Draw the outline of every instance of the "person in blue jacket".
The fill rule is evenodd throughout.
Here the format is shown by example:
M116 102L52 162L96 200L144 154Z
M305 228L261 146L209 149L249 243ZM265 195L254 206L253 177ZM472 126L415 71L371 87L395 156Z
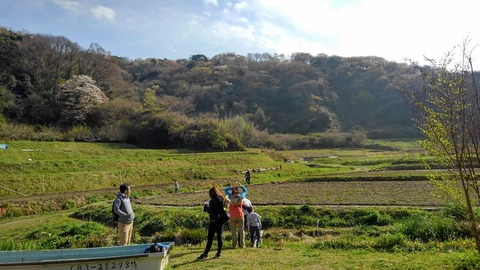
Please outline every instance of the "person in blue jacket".
M241 185L240 187L228 185L224 190L225 193L228 198L230 199L230 198L233 193L233 191L238 191L242 199L245 198L248 192L245 186ZM239 192L239 187L242 191L243 192Z

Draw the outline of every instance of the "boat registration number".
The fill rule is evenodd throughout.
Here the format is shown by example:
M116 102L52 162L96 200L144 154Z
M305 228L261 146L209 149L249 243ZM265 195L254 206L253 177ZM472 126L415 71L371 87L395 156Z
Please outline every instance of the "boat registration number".
M130 269L136 269L137 267L137 262L135 261L126 261L122 262L106 262L90 264L75 264L70 266L69 270L99 270Z

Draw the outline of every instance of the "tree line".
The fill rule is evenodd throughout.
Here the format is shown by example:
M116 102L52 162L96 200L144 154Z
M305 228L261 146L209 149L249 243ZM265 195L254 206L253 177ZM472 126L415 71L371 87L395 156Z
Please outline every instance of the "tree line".
M295 53L290 56L266 53L252 53L245 56L232 53L222 53L209 58L201 54L192 55L189 59L128 59L112 55L98 44L92 43L86 50L64 37L17 32L0 27L0 139L64 140L115 142L126 142L147 147L195 147L224 150L257 147L284 149L316 147L340 147L361 146L367 138L409 137L418 135L411 121L414 111L399 89L406 78L421 80L412 65L387 61L379 57L344 57L321 54Z

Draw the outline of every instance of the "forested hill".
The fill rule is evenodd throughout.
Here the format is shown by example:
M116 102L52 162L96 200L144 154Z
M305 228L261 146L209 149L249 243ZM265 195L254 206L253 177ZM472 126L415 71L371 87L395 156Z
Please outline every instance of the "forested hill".
M188 59L128 59L114 56L94 42L87 50L64 37L15 32L0 27L0 122L3 126L0 137L6 139L26 138L30 139L112 141L126 142L161 147L168 145L237 149L244 146L309 147L304 135L317 137L312 146L327 141L322 134L338 134L336 144L361 143L361 137L403 137L415 134L412 122L412 109L398 89L406 78L415 77L412 67L406 64L387 61L379 57L348 57L296 53L289 57L266 53L253 53L245 56L232 53L221 53L209 59L201 54L193 55Z

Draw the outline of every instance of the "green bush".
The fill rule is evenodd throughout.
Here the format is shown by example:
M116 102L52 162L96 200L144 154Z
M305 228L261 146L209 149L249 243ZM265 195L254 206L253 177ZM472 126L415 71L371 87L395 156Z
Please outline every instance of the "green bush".
M104 204L98 204L90 205L81 208L76 211L69 216L75 218L82 220L95 221L104 224L108 226L113 226L113 220L111 210L111 201L108 205Z
M0 250L4 251L23 250L36 250L40 249L40 247L37 242L33 241L27 241L23 242L13 241L14 240L10 241L0 242Z
M182 215L180 215L174 218L175 224L178 228L179 227L190 229L194 229L205 228L208 226L209 220L207 216L203 215L203 213L199 215L193 215L189 213Z
M336 238L326 241L320 241L314 244L313 243L313 248L320 249L337 249L344 250L355 249L359 247L360 246L358 246L360 242L357 238L347 235L348 236L337 238Z
M262 228L264 229L268 229L273 227L274 225L274 220L271 219L273 218L267 217L262 217Z
M317 211L312 207L308 205L304 205L299 209L298 213L302 215L315 216L317 215Z
M177 233L172 232L172 231L164 233L156 233L154 239L155 242L167 242L174 241L176 245L196 245L201 243L207 239L207 229L192 229L190 230L182 230Z
M146 223L140 226L139 229L141 235L153 235L157 232L163 232L167 230L168 226L166 222L162 219L158 218L155 218L150 220Z
M115 231L111 230L108 231L103 233L90 235L85 238L80 240L77 244L77 247L82 248L101 247L108 246L114 244L113 242L113 238L117 236ZM131 238L136 240L136 237L132 236L133 237ZM115 235L114 237L112 234L113 232Z
M398 231L404 234L409 239L413 241L421 241L425 243L429 241L444 241L448 240L453 239L459 236L463 236L464 231L459 228L455 223L453 219L435 215L426 215L422 216L414 216L404 221L404 222L397 226Z
M442 209L441 214L446 217L452 217L457 220L466 220L467 218L467 212L465 208L458 204L453 203L449 203L451 204L448 204Z
M391 252L396 250L397 249L404 247L407 240L407 239L404 234L397 233L395 234L384 234L377 238L373 245L373 246L376 250L385 251L389 251Z
M65 201L62 208L65 210L70 209L74 209L78 207L77 202L74 200L73 200L70 199Z
M349 221L348 221L343 218L337 217L333 217L326 226L339 227L347 227L351 225Z
M41 249L61 249L68 248L85 247L86 239L95 235L105 233L105 227L95 222L87 222L82 224L72 223L67 223L54 227L40 227L28 235L29 240L38 242Z
M98 195L90 195L86 197L86 201L89 205L90 204L98 202L105 200L106 199L102 196Z
M167 232L159 232L155 233L153 240L153 242L170 242L174 241L176 245L177 245L181 244L177 242L176 239L175 232L171 231Z
M381 226L391 224L393 220L388 214L382 213L375 209L356 209L351 211L347 212L343 216L344 219L350 221L352 225L377 225Z
M480 255L476 252L467 252L459 255L458 259L454 262L455 268L457 270L473 270L480 269Z
M195 245L202 243L205 240L207 240L207 230L203 229L195 229L193 230L182 230L180 234L176 236L176 241L180 243L190 244Z
M380 227L376 226L366 225L360 225L355 227L354 227L352 232L353 232L354 235L362 235L370 237L378 237L382 235L383 233L387 233L388 234L390 232L385 232L385 230L380 230Z

